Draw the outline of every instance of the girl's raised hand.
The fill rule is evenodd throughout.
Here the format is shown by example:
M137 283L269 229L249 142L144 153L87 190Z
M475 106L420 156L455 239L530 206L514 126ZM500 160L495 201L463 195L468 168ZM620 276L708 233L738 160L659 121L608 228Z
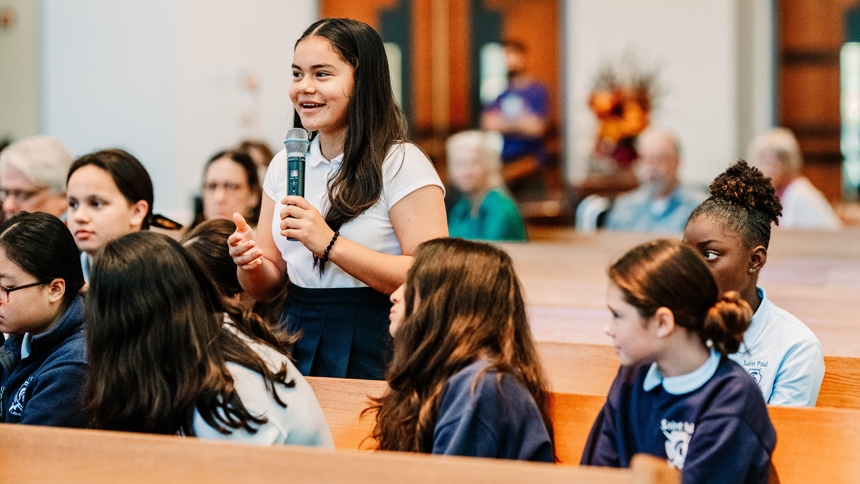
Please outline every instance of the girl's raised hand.
M332 238L334 233L318 210L309 203L305 198L298 196L287 196L281 201L285 206L280 212L281 221L280 226L280 234L285 237L290 237L299 241L313 253L319 257L321 257Z
M260 267L263 262L263 253L261 249L257 247L253 231L242 216L237 213L233 213L233 220L237 226L236 230L228 239L229 253L236 265L247 271Z

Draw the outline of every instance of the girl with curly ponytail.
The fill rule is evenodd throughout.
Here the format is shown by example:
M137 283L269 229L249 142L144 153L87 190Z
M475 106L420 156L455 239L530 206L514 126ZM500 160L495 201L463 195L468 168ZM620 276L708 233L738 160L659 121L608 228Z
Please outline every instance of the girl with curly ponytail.
M669 464L682 471L682 482L743 483L767 483L776 436L760 391L746 371L726 356L738 350L753 313L749 306L736 292L720 294L714 277L696 252L679 241L657 240L633 248L609 268L608 306L614 317L605 329L616 349L622 366L589 436L581 464L627 468L634 453L646 453L666 458Z
M710 186L710 197L694 210L687 223L683 240L697 251L704 259L714 275L720 292L736 291L755 312L738 351L731 352L730 357L745 368L759 385L768 404L796 406L815 406L824 373L824 361L821 346L812 331L793 315L773 304L768 298L765 290L757 285L758 277L766 262L772 223L777 225L783 208L771 183L760 171L741 160L717 177Z

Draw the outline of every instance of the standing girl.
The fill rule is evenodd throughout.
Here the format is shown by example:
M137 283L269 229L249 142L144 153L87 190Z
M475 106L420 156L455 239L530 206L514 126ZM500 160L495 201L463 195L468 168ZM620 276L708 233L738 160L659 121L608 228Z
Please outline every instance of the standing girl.
M376 425L372 434L381 450L389 450L553 462L554 456L547 385L527 321L521 289L510 258L506 253L490 245L457 239L435 239L419 246L405 284L392 294L391 331L394 336L394 358L387 374L389 390L375 402Z
M74 240L65 225L55 215L22 212L0 225L0 331L10 334L0 352L0 422L69 427L85 427L87 422L82 396L87 361L83 325L83 302L79 294L85 284Z
M613 318L606 331L617 351L622 367L611 388L606 402L591 431L581 461L583 465L628 467L634 454L645 453L666 458L669 464L681 470L683 483L767 483L776 436L760 391L743 369L725 356L737 351L752 314L748 305L733 292L720 297L717 285L708 268L695 251L678 241L658 240L635 247L610 267L608 302Z
M67 178L67 194L69 205L67 216L67 224L81 253L81 264L87 279L93 256L98 249L106 243L128 233L148 229L152 226L168 229L179 229L181 225L152 212L153 200L153 186L150 176L142 164L132 155L122 149L108 149L86 155L76 160L70 169Z
M777 223L782 209L776 193L769 180L759 170L739 161L714 180L710 187L710 197L693 211L684 232L684 242L695 248L702 256L713 273L721 292L737 291L755 312L739 351L729 356L746 369L759 385L768 405L815 406L825 370L821 345L811 330L793 315L773 304L768 298L765 290L757 285L758 276L766 262L772 223Z
M293 444L333 447L332 439L321 409L309 385L279 348L286 339L283 333L273 332L262 321L224 299L206 272L176 242L161 234L137 231L106 244L95 258L87 301L87 339L91 356L85 396L94 427L103 429L193 436L265 444Z
M385 53L380 36L365 23L347 19L323 19L310 26L296 43L290 96L297 113L295 123L313 132L307 159L305 197L287 196L286 152L278 153L269 168L265 182L260 222L256 237L242 217L234 215L238 230L228 241L241 284L257 300L268 300L280 292L288 280L291 284L281 321L293 332L303 333L292 354L300 371L305 375L381 379L390 356L391 340L387 330L388 295L404 282L415 248L425 240L447 235L442 184L427 156L414 145L407 143L404 118L393 97Z

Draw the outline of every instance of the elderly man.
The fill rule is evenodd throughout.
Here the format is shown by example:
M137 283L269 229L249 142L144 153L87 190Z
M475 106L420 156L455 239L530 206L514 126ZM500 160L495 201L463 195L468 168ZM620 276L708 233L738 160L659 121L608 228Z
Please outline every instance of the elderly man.
M65 190L67 173L73 161L72 156L57 139L46 136L34 136L9 145L0 155L0 193L3 215L7 219L20 212L44 212L61 218L67 209Z
M680 149L676 138L671 132L651 128L639 135L638 146L639 158L636 168L636 174L640 184L639 188L618 197L607 216L606 228L611 230L651 232L682 232L689 215L705 198L704 194L694 193L680 186L678 175L680 161Z
M759 136L751 143L748 156L750 162L760 169L764 175L771 178L771 182L779 197L783 208L779 226L783 228L831 230L839 229L842 224L823 194L815 188L809 180L802 175L803 160L799 144L791 131L785 128L776 128Z

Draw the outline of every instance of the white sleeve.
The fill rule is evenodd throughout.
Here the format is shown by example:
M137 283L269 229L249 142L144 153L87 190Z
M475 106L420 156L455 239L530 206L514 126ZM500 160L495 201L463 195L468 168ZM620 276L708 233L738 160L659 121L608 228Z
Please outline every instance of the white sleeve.
M381 196L389 208L417 189L430 185L439 186L444 191L444 186L432 163L422 150L412 143L402 143L392 147L383 165L383 188Z
M263 189L266 195L277 202L283 198L286 194L286 170L287 162L285 150L282 149L275 155L268 168L265 179L263 183Z

